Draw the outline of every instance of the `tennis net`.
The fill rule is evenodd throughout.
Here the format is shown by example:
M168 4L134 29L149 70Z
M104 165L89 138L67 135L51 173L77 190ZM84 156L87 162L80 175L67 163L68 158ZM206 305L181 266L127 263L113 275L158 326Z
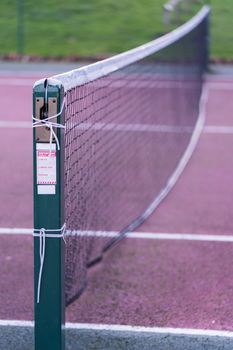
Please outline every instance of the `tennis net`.
M87 284L87 268L102 258L103 253L124 237L129 232L137 228L156 208L173 186L191 155L200 133L202 122L199 111L204 72L207 64L208 52L208 23L209 9L206 5L199 13L188 22L172 32L147 44L100 62L48 79L47 83L52 85L54 80L60 82L64 89L64 123L65 127L64 146L64 221L66 225L65 287L67 305L81 294Z

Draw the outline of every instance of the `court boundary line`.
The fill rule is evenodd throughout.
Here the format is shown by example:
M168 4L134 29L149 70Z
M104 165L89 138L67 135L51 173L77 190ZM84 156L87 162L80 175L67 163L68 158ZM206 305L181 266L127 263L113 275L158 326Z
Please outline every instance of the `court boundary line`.
M0 75L0 85L1 87L8 86L28 87L32 87L35 82L35 79L42 79L38 76L32 77L24 77L20 78L10 77L1 77ZM233 76L232 79L228 81L224 80L218 80L207 77L206 80L207 85L210 90L227 90L225 91L230 90L229 91L233 90ZM160 81L156 84L158 88L183 88L186 86L180 85L180 82L172 81Z
M165 233L159 232L155 233L151 232L136 232L138 231L126 234L126 237L132 239L141 239L164 240L170 240L189 241L224 242L233 242L233 235L216 235L192 233L175 233L177 232L172 233L164 232ZM70 234L72 235L83 236L87 236L91 237L93 236L101 238L102 237L107 237L111 238L113 237L117 237L119 233L115 231L76 231ZM0 235L33 235L33 229L23 228L0 228Z
M149 89L153 88L162 89L160 88L167 89L184 89L191 88L195 87L196 82L191 80L188 80L184 82L179 77L176 79L169 78L171 79L166 78L166 75L160 75L156 74L154 80L150 81L149 85L143 81L138 80L137 83L130 81L130 87L133 88L145 88ZM1 77L1 74L0 76L0 86L19 86L24 87L31 86L35 83L35 79L26 77L24 78L9 78ZM112 87L116 86L120 86L120 84L116 79L115 84L111 85Z
M30 78L25 77L19 78L14 78L0 77L0 86L3 87L10 87L8 86L17 87L30 87L32 88L36 78L37 77L33 78L34 77Z
M102 125L94 125L93 128L95 130L102 130L118 132L123 131L134 132L165 133L190 133L190 127L174 127L166 125L139 125L141 124L136 125L132 125L132 129L130 124L124 125L120 125L114 124L108 125L108 123L105 127ZM203 127L202 134L220 134L224 135L233 134L233 125L208 125L208 124ZM32 128L31 122L23 121L12 121L2 120L0 123L0 128L20 128L27 129ZM77 128L82 129L88 128L88 125L84 125Z
M116 331L125 332L150 333L165 334L170 333L168 334L185 335L198 335L213 336L228 337L233 338L233 332L231 331L212 330L210 329L207 330L203 329L182 328L162 327L145 327L141 326L119 325L93 324L71 323L67 322L65 326L69 329L80 329L103 330Z
M224 134L233 134L233 125L225 125L227 126L221 125L214 125L208 124L204 126L203 130L203 134L219 134L217 135Z
M228 83L226 82L222 82L208 81L208 80L206 81L209 86L208 87L210 90L215 91L232 91L233 89L233 80Z
M108 331L140 333L168 334L179 335L189 335L202 336L217 337L224 337L233 338L233 331L219 330L206 329L184 328L160 327L145 327L141 326L121 325L96 324L82 323L76 323L66 322L66 330L83 330ZM6 320L0 320L0 327L27 327L34 328L34 321Z

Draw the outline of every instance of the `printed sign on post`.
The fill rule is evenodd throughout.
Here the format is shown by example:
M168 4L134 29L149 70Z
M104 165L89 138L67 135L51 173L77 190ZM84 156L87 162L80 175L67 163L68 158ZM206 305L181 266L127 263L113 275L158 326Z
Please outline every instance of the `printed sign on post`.
M38 194L55 194L56 176L56 145L54 144L39 144L38 142L36 151L37 153L37 176ZM42 185L44 186L39 186Z

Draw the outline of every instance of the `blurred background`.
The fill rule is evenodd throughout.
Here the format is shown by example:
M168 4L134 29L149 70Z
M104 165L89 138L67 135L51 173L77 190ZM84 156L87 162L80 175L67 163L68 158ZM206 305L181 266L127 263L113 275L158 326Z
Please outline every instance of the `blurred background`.
M166 4L166 0L72 0L65 1L61 0L42 0L38 2L30 0L1 0L0 5L0 57L4 59L15 59L34 60L53 59L74 61L78 59L99 59L132 48L155 38L172 29L192 16L207 1L201 0L170 0ZM212 9L211 30L211 61L230 62L233 57L233 46L228 44L233 41L233 34L231 27L233 12L233 0L211 0Z

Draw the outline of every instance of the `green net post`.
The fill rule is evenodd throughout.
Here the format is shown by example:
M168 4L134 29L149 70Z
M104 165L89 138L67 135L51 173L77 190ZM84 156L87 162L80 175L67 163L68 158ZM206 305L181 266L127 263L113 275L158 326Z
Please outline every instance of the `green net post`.
M64 333L65 317L64 272L64 241L62 236L64 223L63 196L63 158L64 154L63 139L63 117L61 112L63 99L63 89L59 82L52 80L45 80L35 84L33 91L33 118L34 116L33 129L34 195L34 279L35 301L35 350L65 350L65 344ZM57 116L46 121L46 118L57 115ZM56 123L51 130L51 122Z

